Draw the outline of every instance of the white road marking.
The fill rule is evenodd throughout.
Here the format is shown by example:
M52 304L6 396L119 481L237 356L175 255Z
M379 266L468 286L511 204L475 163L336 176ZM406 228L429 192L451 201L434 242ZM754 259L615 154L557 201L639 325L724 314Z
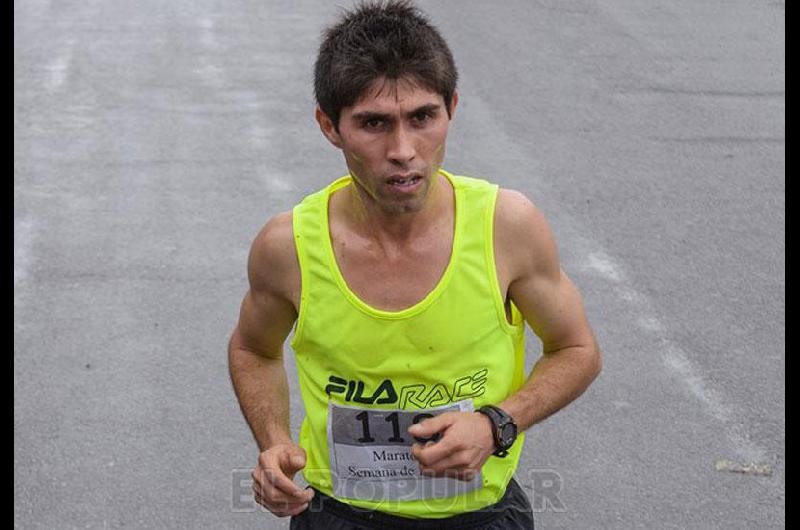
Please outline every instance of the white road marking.
M201 42L205 47L213 49L219 48L215 32L215 24L213 19L209 17L202 17L198 23L198 24L201 29Z
M33 232L33 223L31 219L27 217L15 222L14 231L14 282L15 288L28 278L30 267L32 263L32 257L31 252Z
M581 238L579 248L596 249L584 252L587 257L583 270L614 283L612 291L633 308L632 312L638 316L636 323L642 331L655 336L653 342L660 353L662 364L684 384L689 392L699 400L706 413L725 424L726 435L739 457L749 462L760 462L766 458L766 451L750 440L745 426L736 420L737 415L733 408L725 403L724 396L702 377L702 370L691 361L691 356L670 338L667 328L657 317L652 304L647 297L630 286L622 267L603 251L596 250L597 244Z
M267 186L268 191L279 192L285 192L292 191L295 187L289 181L282 177L277 175L271 174L266 173L266 172L270 170L265 170L266 178Z
M620 275L618 267L614 264L612 260L602 252L593 252L588 255L588 260L587 267L592 270L598 273L605 278L615 282L620 282Z
M74 39L70 39L61 49L61 53L54 58L46 67L47 72L47 76L43 84L45 89L49 92L54 92L60 89L68 78L70 71L73 55L73 50L75 42Z
M200 66L193 71L201 76L206 83L212 87L219 89L224 86L224 73L222 68L216 63L215 56L219 48L218 42L216 38L215 27L215 23L213 19L209 17L203 17L197 22L200 29L200 41L204 49L198 56Z
M270 138L270 130L263 126L257 123L253 123L248 128L248 138L252 146L257 149L263 149L267 147L267 142Z

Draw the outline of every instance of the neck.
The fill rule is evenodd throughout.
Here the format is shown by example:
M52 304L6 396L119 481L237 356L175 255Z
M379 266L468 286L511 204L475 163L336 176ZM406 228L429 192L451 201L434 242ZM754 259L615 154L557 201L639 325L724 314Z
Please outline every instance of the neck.
M355 183L348 187L345 203L348 220L355 229L366 237L374 240L384 248L389 245L401 245L426 234L432 227L436 226L436 221L449 209L452 187L445 175L435 172L424 203L421 209L411 212L392 212L383 210Z

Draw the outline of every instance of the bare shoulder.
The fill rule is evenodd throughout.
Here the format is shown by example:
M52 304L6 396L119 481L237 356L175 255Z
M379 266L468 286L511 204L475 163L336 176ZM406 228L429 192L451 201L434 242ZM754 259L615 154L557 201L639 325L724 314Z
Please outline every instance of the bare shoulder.
M527 196L515 190L499 188L495 210L495 245L497 254L507 265L512 281L525 274L531 274L558 279L560 272L558 251L554 237L545 216Z
M509 295L537 336L542 340L544 353L550 353L577 345L596 345L578 289L561 269L556 243L550 228L542 212L524 194L511 190L499 190L495 217L495 231L497 238L496 252L505 252L514 269L509 288Z
M238 324L231 338L231 348L250 352L270 358L280 358L282 354L282 345L289 333L297 315L293 292L299 289L299 268L294 248L292 226L292 216L290 212L279 214L270 219L259 232L251 246L247 267L249 286L241 305Z
M299 291L300 273L299 263L295 247L291 211L278 213L270 219L259 232L252 245L248 261L248 274L251 290L273 294L294 301L295 293Z

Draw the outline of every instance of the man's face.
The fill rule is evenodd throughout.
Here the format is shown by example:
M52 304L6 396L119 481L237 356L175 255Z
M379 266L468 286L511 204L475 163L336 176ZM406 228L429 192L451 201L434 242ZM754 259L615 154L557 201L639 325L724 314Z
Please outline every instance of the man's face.
M450 121L442 96L405 80L390 81L380 77L354 106L342 109L338 134L328 118L318 108L317 118L326 137L343 151L347 165L362 199L387 214L421 211L425 203L445 154L445 143ZM457 94L454 94L450 115L457 104Z

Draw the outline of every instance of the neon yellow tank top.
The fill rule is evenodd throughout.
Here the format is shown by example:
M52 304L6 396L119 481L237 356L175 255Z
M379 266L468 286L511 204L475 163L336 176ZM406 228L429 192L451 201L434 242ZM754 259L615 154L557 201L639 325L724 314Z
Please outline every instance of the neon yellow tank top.
M448 410L475 410L485 404L497 404L524 384L524 323L517 308L512 305L512 324L508 324L498 285L493 252L493 217L498 187L483 180L453 175L441 169L455 190L455 228L451 259L436 287L418 303L401 311L378 310L361 301L348 287L335 260L329 232L328 206L331 193L351 183L349 175L310 195L293 209L293 228L301 272L301 296L299 313L292 342L306 414L301 426L299 443L307 453L307 464L302 474L307 482L319 490L353 506L414 518L443 518L488 506L500 500L517 466L525 435L521 433L505 458L490 456L476 479L469 483L450 478L420 477L417 462L410 458L409 424Z

